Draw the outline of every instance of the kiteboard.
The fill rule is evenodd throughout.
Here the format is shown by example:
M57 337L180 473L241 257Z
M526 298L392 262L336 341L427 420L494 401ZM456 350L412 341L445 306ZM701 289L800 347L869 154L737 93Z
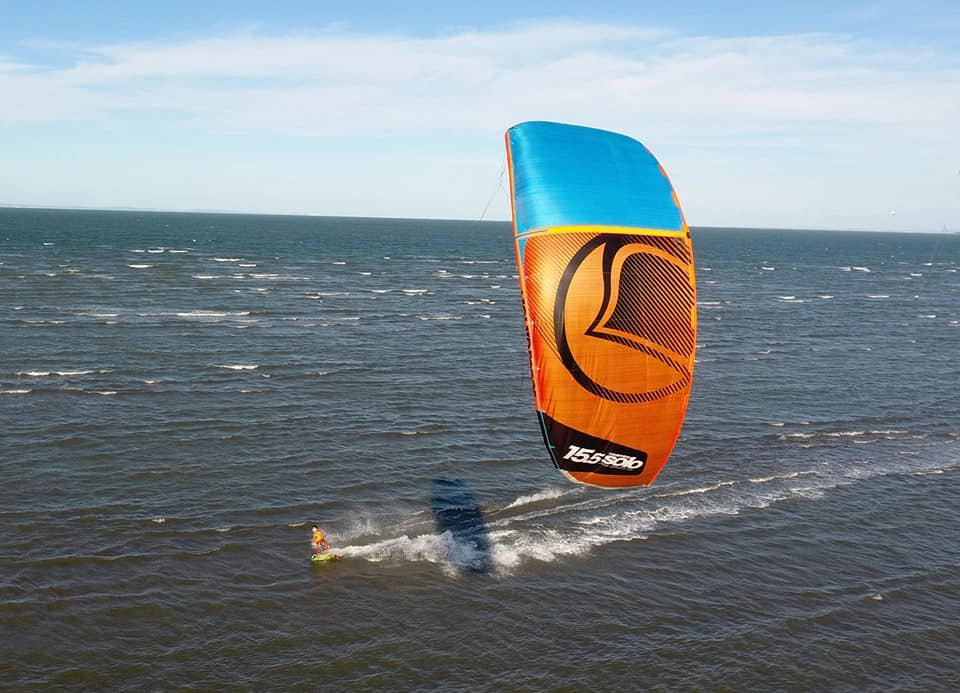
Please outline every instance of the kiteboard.
M311 560L314 565L322 564L328 562L338 560L341 558L339 555L332 553L322 553L318 554L313 554Z

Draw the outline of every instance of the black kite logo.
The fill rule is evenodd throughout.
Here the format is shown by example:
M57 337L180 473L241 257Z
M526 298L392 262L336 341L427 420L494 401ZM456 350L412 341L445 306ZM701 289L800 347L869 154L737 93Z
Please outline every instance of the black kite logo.
M583 245L575 254L565 269L558 287L554 305L554 328L560 357L571 376L583 387L596 396L620 403L648 402L681 390L690 382L691 372L687 364L678 359L692 355L694 344L690 318L693 307L693 294L685 269L666 259L645 237L616 234L600 234ZM570 289L575 277L582 272L585 261L597 251L602 252L602 298L595 316L583 336L614 342L659 361L676 372L677 380L653 390L629 392L595 380L578 363L568 339L565 309Z

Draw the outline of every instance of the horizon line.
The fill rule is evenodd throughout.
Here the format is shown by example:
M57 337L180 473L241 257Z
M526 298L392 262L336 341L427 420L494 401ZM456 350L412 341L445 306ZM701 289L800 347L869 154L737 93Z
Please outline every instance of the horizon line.
M101 207L69 206L61 207L42 205L0 203L0 210L18 209L53 211L100 212L130 213L135 212L158 214L235 215L342 219L373 219L397 221L426 221L472 223L487 223L510 224L513 220L456 218L442 217L401 217L372 215L368 216L337 214L278 212L260 212L228 210L182 209L169 209L130 207ZM842 232L925 234L949 235L960 234L960 230L948 230L945 224L942 230L888 230L860 227L832 228L800 228L781 226L728 226L707 224L701 225L687 224L688 228L695 230L793 231Z

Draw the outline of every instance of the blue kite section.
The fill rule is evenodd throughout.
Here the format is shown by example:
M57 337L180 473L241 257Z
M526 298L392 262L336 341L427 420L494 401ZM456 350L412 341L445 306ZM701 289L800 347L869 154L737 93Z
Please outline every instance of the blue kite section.
M682 215L673 198L671 184L661 170L655 157L638 141L626 136L603 130L543 121L530 121L515 126L508 131L513 171L513 188L518 234L533 230L559 226L590 225L682 230Z

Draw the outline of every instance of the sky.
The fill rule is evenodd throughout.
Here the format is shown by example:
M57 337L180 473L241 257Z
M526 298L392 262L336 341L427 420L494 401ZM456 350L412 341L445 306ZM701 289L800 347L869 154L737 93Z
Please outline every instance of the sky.
M198 0L145 3L108 0L0 0L0 205L502 220L510 218L503 137L506 128L527 120L550 120L615 130L642 141L667 169L691 226L960 231L960 4L957 0L754 2L679 0L661 4L620 0L489 0L484 3L356 0Z

